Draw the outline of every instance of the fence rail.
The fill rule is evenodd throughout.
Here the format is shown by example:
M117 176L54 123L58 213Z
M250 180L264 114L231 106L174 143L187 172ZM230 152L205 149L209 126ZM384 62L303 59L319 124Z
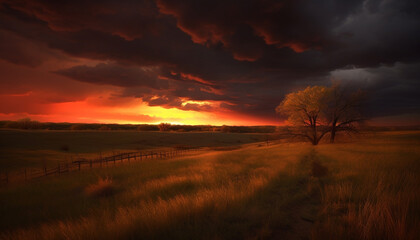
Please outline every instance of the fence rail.
M200 148L186 148L175 149L167 151L129 152L114 154L111 156L102 157L102 156L93 159L79 158L70 162L58 162L57 166L52 167L32 168L28 168L12 171L4 171L0 173L0 184L3 185L18 182L25 182L45 177L54 175L56 176L70 172L78 171L95 168L114 166L118 164L127 163L149 159L166 159L184 155L190 152L200 150Z

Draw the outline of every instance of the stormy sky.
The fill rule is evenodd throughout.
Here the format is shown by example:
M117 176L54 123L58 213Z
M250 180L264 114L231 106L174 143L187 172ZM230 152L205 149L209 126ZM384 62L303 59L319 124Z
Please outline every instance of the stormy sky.
M318 0L242 1L172 0L38 1L0 0L0 119L16 119L27 117L42 121L148 123L166 122L192 124L232 124L245 125L278 124L283 120L273 111L287 93L300 90L310 85L330 85L333 79L365 90L368 94L366 114L374 124L420 124L420 2L413 0Z

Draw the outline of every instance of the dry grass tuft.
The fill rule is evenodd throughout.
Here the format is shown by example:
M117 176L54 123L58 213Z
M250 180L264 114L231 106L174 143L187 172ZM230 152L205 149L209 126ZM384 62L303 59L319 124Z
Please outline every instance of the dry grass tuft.
M97 182L86 187L85 191L86 195L93 197L105 197L113 195L115 192L115 187L111 178L107 177L104 178L100 177Z

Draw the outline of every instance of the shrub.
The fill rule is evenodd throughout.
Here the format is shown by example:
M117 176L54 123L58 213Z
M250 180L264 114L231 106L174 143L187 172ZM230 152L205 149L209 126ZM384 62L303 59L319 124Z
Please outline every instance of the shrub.
M70 129L73 130L84 130L84 128L82 124L75 124L71 126Z
M111 128L105 125L101 126L98 130L104 131L108 131L112 129Z
M158 126L159 130L162 131L169 131L171 127L171 124L169 123L160 123Z
M37 121L33 121L29 118L25 118L15 121L9 121L4 124L4 128L23 129L39 129L43 126L40 125L42 124Z
M137 128L138 131L157 131L159 130L158 126L154 125L141 124L143 125L138 125Z
M99 178L97 183L92 184L86 187L85 192L88 196L95 197L104 197L113 195L115 192L115 187L111 178L105 177L107 178L101 178L103 177Z

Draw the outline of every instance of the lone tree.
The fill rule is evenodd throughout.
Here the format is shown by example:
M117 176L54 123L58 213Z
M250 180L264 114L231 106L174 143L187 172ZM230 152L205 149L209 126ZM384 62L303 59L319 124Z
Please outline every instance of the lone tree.
M158 126L159 130L162 131L170 131L171 127L171 124L169 123L160 123Z
M315 86L311 87L308 87L304 90L288 94L276 109L276 112L288 116L288 122L295 126L293 135L297 136L301 136L308 139L313 145L317 145L324 135L329 131L328 122L328 118L325 118L324 113L324 109L326 109L326 102L329 92L328 88L319 86Z
M362 108L364 104L365 98L364 92L360 90L354 91L341 85L340 83L336 82L328 90L326 107L324 113L330 123L330 142L333 143L337 132L342 131L349 133L357 133L357 127L364 119L362 115Z
M357 132L357 125L363 120L361 110L364 100L364 94L360 90L353 92L343 87L339 83L334 83L332 87L312 86L300 91L288 94L276 109L277 112L288 117L288 122L294 126L292 135L306 137L313 145L317 145L322 138L328 133L330 133L330 142L334 142L336 133L340 131L344 131L348 133Z

